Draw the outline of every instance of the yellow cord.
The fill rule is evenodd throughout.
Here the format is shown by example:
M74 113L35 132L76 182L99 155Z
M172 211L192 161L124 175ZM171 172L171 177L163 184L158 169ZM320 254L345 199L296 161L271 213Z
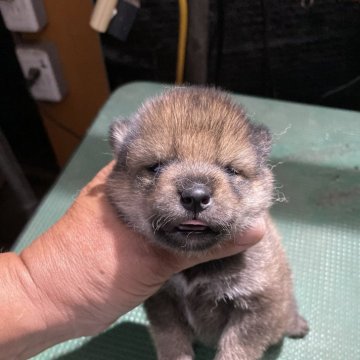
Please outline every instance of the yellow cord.
M179 4L179 24L178 47L177 57L176 76L176 84L182 84L184 80L185 57L186 55L186 46L188 26L188 4L187 0L178 0Z

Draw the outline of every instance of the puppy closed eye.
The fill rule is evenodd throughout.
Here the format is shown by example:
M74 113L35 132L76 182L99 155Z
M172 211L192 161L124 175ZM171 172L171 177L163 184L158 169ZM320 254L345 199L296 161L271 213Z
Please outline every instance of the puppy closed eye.
M241 170L233 168L235 167L229 166L227 166L224 168L227 174L231 176L239 176L245 178L247 178L246 174Z
M150 174L155 174L155 175L161 172L164 167L164 164L160 163L155 163L150 165L145 168Z

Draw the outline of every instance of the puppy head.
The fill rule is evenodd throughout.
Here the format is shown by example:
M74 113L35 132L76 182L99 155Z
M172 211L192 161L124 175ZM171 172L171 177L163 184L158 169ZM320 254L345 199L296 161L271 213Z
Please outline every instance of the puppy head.
M198 251L207 249L239 233L251 224L252 220L270 206L272 197L272 175L267 166L267 158L272 144L268 130L262 126L255 126L249 122L243 109L222 92L212 89L190 87L173 89L145 103L130 120L120 119L113 124L110 131L110 138L116 160L116 165L108 180L107 189L110 200L124 220L142 234L164 246L180 251Z

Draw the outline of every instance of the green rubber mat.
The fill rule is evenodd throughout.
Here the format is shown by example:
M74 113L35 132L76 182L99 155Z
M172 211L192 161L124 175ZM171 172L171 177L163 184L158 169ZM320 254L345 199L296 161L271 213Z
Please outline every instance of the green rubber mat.
M278 201L271 211L281 232L294 274L296 292L301 312L308 319L311 330L308 336L301 340L285 340L282 347L273 348L266 354L265 359L310 360L334 359L339 360L360 360L360 268L359 264L360 214L360 113L242 96L233 97L245 106L252 118L269 126L274 135L272 162L277 180L276 184ZM148 83L132 83L117 90L100 112L93 125L56 184L41 205L16 244L15 250L19 251L58 219L69 206L80 189L112 157L107 142L108 126L117 115L127 115L135 111L144 99L161 91L164 86ZM94 338L81 338L58 345L36 356L37 360L54 359L74 360L85 359L155 360L155 353L146 326L147 322L143 309L139 307L123 317L107 331ZM196 349L197 360L213 359L214 351L198 345Z

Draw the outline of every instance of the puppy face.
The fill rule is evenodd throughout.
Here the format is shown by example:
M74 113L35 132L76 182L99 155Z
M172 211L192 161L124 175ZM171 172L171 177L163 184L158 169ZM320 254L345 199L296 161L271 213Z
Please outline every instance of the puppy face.
M124 220L142 234L164 246L180 251L199 251L204 250L233 237L251 224L252 220L270 206L272 195L272 175L266 164L268 154L270 150L270 136L266 128L252 125L247 119L244 110L223 93L212 89L190 87L171 90L158 97L146 102L130 120L119 120L112 125L110 132L111 141L116 160L116 165L108 180L107 189L110 200Z

